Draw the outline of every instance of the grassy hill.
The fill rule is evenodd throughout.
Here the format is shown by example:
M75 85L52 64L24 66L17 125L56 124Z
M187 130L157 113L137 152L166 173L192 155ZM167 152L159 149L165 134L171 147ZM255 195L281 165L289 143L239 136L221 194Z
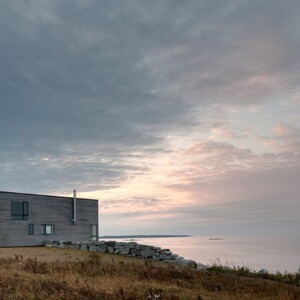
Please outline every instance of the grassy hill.
M224 272L220 270L200 272L195 270L162 263L109 254L91 253L84 251L36 247L32 248L0 248L0 299L94 299L174 299L196 299L200 300L225 299L273 299L292 300L300 299L300 287L282 282L277 282L259 278L252 278Z

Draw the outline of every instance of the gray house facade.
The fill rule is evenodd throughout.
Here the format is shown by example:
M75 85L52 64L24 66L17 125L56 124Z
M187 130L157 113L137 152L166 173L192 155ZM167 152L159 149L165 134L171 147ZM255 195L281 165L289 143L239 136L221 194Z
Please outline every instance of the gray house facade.
M0 192L0 247L31 246L43 245L47 241L63 240L64 241L96 241L98 238L98 200L90 199L76 198L76 192L73 197L49 196L43 195L8 192Z

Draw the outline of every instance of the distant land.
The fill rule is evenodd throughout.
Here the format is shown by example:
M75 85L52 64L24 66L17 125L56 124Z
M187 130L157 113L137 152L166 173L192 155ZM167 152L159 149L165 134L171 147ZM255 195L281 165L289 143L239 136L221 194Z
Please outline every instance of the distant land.
M132 238L136 239L137 238L165 238L182 237L190 237L190 235L105 235L103 236L99 236L100 239L115 238L124 238L122 239Z

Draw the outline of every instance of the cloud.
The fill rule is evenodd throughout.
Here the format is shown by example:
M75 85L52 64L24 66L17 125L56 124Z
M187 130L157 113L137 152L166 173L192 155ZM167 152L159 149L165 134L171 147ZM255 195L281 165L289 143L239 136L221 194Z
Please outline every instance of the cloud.
M280 123L281 124L277 124L273 129L273 131L277 136L282 137L286 137L291 135L292 134L299 134L299 129L297 129L293 127L286 124Z
M250 199L232 183L242 179L254 189L259 185L247 183L267 172L276 183L278 170L290 172L293 165L298 167L300 142L297 124L299 91L299 64L300 42L299 17L300 5L298 1L276 2L272 1L248 3L234 0L226 3L206 1L143 1L112 2L56 0L52 1L2 1L0 5L0 54L1 59L0 82L1 101L0 106L0 177L3 189L20 191L64 194L76 187L84 193L96 193L107 196L103 209L120 211L123 204L131 213L136 206L138 213L147 207L152 215L162 209L164 218L171 220L174 207L183 211L192 203L217 199L248 201L259 199L259 193ZM283 110L294 117L287 120ZM228 195L222 198L220 186ZM280 110L276 109L278 103L284 103Z

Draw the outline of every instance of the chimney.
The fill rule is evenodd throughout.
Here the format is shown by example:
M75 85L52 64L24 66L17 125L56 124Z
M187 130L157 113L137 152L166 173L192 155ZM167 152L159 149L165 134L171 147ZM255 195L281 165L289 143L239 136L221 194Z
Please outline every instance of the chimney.
M72 221L75 225L76 221L76 209L77 211L76 204L76 190L73 190L73 217Z

